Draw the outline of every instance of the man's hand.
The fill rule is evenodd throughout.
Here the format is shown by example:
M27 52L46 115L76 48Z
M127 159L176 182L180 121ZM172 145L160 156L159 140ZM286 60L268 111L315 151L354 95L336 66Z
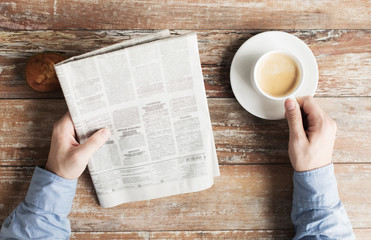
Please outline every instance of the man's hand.
M318 105L312 97L307 96L307 97L298 98L296 102L290 99L286 100L285 105L286 113L285 113L289 126L290 131L289 142L289 158L294 169L299 172L306 171L322 167L332 163L332 153L335 140L336 128L337 128L336 124Z
M103 145L109 137L110 133L108 129L102 129L96 132L83 144L78 143L75 138L75 132L72 120L68 111L60 120L55 123L53 130L50 150L47 163L46 164L45 169L67 179L76 179L81 175L93 153Z

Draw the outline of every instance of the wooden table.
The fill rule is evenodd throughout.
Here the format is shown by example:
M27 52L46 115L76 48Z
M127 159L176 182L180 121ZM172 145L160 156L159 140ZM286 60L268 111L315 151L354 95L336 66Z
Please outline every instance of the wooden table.
M0 223L24 199L35 165L44 165L48 154L52 124L68 110L61 92L47 93L37 93L27 86L23 74L27 58L39 52L52 51L69 57L161 29L170 28L173 35L193 31L198 33L201 60L221 172L212 188L201 192L153 200L124 204L114 208L102 209L99 205L87 171L80 179L71 214L72 239L288 239L295 233L290 218L292 190L292 171L287 154L288 128L286 121L268 121L256 118L245 111L236 101L230 88L229 69L233 55L241 44L255 34L269 30L282 30L297 36L308 44L316 57L319 67L319 84L315 96L320 105L339 124L333 157L340 195L352 223L358 239L371 239L371 133L370 129L371 119L370 83L371 67L371 0L294 1L231 1L202 1L188 0L182 1L116 0L112 1L56 0L2 0L0 4L0 100Z

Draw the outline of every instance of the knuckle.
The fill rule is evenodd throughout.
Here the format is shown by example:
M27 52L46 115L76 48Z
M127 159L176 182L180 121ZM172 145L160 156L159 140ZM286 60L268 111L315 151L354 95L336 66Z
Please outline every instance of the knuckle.
M325 127L326 127L326 123L325 118L323 115L319 115L315 120L315 124L319 126L320 128Z
M298 121L298 117L294 114L290 114L288 117L289 122L294 123L296 123Z
M326 117L321 119L321 123L320 125L322 130L321 131L328 134L335 134L337 129L337 125L335 121L331 118L330 117Z
M306 95L308 96L304 96L303 98L304 102L308 102L312 103L314 100L312 96Z
M286 115L288 116L286 116L290 123L297 123L297 122L301 121L301 116L299 112L297 114L294 110L292 113L288 114Z

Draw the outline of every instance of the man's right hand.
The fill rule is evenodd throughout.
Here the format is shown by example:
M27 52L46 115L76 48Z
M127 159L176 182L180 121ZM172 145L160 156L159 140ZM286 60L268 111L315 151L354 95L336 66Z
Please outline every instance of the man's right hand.
M289 157L294 170L299 172L312 170L318 168L331 164L332 155L337 127L335 121L330 118L318 105L312 97L308 96L305 97L297 98L297 102L288 98L285 102L285 115L289 125L290 134L289 139Z

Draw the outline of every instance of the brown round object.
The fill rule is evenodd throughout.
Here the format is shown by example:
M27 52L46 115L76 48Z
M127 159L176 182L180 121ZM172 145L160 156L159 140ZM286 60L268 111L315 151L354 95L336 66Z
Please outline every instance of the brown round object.
M54 91L60 89L60 85L56 75L56 73L54 68L54 64L60 62L64 60L64 58L58 54L54 53L42 53L31 57L28 62L26 66L25 75L27 81L30 87L37 91L42 92L49 92Z

